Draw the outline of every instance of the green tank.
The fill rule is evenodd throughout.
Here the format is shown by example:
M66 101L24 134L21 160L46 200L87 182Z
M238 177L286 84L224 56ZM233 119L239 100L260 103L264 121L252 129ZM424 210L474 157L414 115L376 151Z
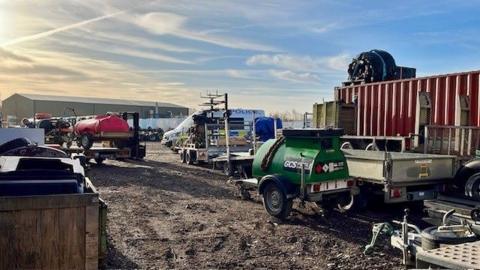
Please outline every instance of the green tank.
M254 157L252 168L252 174L258 184L258 192L262 195L265 208L270 215L283 219L288 216L292 206L292 199L299 198L303 201L312 201L322 205L337 205L346 210L353 204L353 191L355 183L349 176L346 160L340 148L340 136L344 134L342 129L294 129L284 130L280 138L267 141L258 149Z
M348 178L348 170L343 152L340 149L340 137L344 131L340 129L309 129L307 130L283 130L283 136L277 140L273 139L266 142L259 148L254 158L252 170L254 177L259 179L267 175L278 174L296 184L301 184L301 176L300 172L302 164L304 165L305 183L309 184L340 179Z

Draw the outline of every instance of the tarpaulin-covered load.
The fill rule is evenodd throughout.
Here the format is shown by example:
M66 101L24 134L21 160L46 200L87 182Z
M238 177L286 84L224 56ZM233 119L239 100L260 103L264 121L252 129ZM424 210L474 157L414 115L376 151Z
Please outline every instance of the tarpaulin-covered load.
M255 125L255 132L258 137L259 135L260 141L266 141L270 139L273 139L275 136L274 118L270 117L258 117L260 118L256 118ZM277 129L279 129L283 128L281 119L276 119L277 123Z
M83 134L87 133L92 135L96 135L102 133L102 132L107 133L129 133L129 126L127 122L123 119L115 115L100 115L93 118L80 121L76 124L74 129L77 134Z

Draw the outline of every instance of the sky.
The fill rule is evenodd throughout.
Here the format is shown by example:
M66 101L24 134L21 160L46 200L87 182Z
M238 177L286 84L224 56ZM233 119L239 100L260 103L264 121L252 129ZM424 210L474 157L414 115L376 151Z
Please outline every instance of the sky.
M355 1L343 0L256 1L244 0L233 1L89 0L30 0L0 0L0 94L3 99L16 92L56 95L114 98L170 102L196 109L201 101L200 96L208 92L229 92L230 107L264 109L268 112L282 112L294 109L299 112L311 111L313 103L333 99L333 89L347 79L347 67L352 58L361 52L373 49L382 49L392 53L398 65L417 68L417 75L422 76L480 69L480 57L480 1Z

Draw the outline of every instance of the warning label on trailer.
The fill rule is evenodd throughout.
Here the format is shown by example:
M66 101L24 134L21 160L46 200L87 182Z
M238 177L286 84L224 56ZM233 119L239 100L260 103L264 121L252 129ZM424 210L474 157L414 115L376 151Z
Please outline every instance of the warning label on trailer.
M330 162L322 164L318 164L318 171L316 168L316 172L319 173L328 173L337 171L345 169L344 168L344 162L342 161L338 162Z

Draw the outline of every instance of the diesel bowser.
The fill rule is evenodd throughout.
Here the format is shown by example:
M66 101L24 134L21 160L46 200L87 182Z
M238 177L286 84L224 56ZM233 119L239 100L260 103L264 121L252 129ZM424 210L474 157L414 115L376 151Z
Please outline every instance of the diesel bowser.
M298 198L302 202L315 202L323 208L337 207L343 210L349 210L353 205L354 198L358 190L353 179L350 179L346 160L340 148L340 136L344 134L342 129L284 129L280 138L268 140L258 149L253 159L252 172L252 178L244 179L235 181L240 187L243 196L248 188L255 187L263 199L263 203L266 210L270 215L280 219L287 218L292 208L293 200Z

